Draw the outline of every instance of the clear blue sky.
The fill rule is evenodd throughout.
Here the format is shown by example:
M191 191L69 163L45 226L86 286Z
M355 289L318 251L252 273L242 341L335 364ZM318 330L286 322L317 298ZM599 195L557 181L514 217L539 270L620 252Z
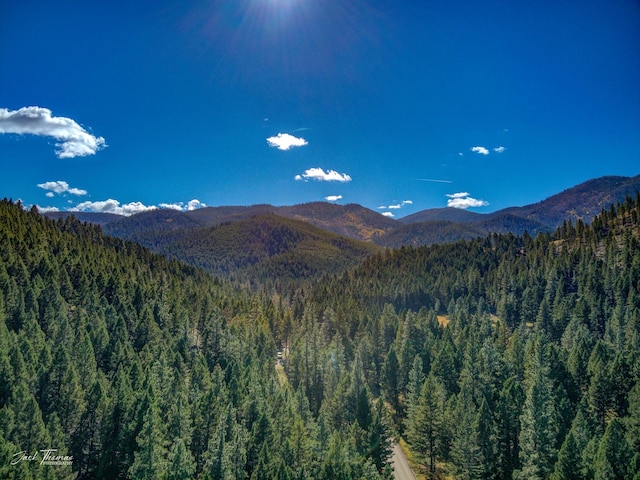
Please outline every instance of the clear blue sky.
M640 174L640 0L445 1L281 0L29 1L0 0L0 195L45 208L96 210L131 213L154 205L177 208L264 203L287 205L322 200L359 204L398 218L422 209L452 205L483 212L532 203L596 176Z

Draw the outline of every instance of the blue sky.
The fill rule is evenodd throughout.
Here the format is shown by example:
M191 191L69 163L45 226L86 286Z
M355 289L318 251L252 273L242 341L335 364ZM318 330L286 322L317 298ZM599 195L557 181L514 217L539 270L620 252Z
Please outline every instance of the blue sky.
M360 204L396 218L427 208L453 206L484 212L536 202L591 178L607 175L640 175L640 4L639 0L443 1L390 2L355 0L165 0L125 2L0 0L0 194L44 209L104 211L128 214L154 207L189 209L203 206L269 204L286 205L322 200Z

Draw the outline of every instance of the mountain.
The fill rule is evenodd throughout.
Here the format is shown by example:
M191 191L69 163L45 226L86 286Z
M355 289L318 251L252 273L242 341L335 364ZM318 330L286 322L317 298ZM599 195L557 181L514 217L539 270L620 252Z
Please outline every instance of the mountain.
M444 220L430 220L422 222L403 225L398 228L375 239L375 243L378 245L391 248L399 248L403 246L409 246L430 245L438 243L451 243L463 239L471 239L485 236L487 234L486 230L478 228L472 225Z
M145 212L143 224L156 226L158 228L124 231L112 230L112 225L105 226L108 232L136 242L156 252L201 268L213 274L228 276L242 282L258 283L270 278L276 277L281 280L297 280L318 276L325 273L336 273L357 264L381 249L374 244L343 237L305 222L267 213L236 221L207 226L197 223L187 214L173 211L166 217L160 212ZM186 225L175 227L176 223Z
M534 204L521 207L511 207L487 214L480 214L452 208L427 209L399 219L404 226L375 240L377 244L396 248L402 245L429 245L435 243L449 242L481 236L491 233L513 233L519 235L527 232L532 235L558 228L568 219L575 223L579 220L589 224L596 215L613 204L624 202L626 197L633 197L640 189L640 176L632 177L608 176L588 181Z
M574 223L579 219L586 223L590 223L596 215L613 204L624 201L627 196L634 198L636 193L640 190L640 175L634 177L608 176L590 180L552 196L540 202L522 207L513 207L502 210L491 215L508 213L525 219L537 221L552 228L557 228L566 220L570 220Z
M338 205L325 202L313 202L290 206L277 206L265 205L214 207L208 207L188 212L186 215L206 225L213 225L228 222L233 222L249 218L253 216L268 213L309 223L323 229L343 236L360 240L371 241L376 237L397 228L398 222L369 209L356 204Z
M116 214L96 212L46 212L46 217L56 220L66 218L72 215L80 221L100 225L105 225L120 220L125 217Z
M329 373L334 382L353 394L329 397L329 374L320 370L321 362L331 354L324 339L309 346L307 359L313 362L304 370L301 337L313 328L316 339L321 328L298 323L293 308L228 284L197 269L153 254L140 245L105 236L98 227L70 218L54 222L7 200L0 200L0 445L0 478L20 480L90 478L216 479L223 478L308 478L330 480L338 477L336 465L351 478L384 479L378 472L389 471L390 431L382 417L373 415L377 402L363 381L352 379L350 358ZM284 337L293 339L281 364L276 368L277 349ZM319 412L332 412L318 429ZM309 381L311 371L317 372L315 383ZM363 443L361 432L371 432ZM356 409L351 399L359 398Z
M423 210L407 216L400 218L399 222L406 224L417 223L421 223L438 220L441 221L447 221L461 223L471 223L475 221L478 221L486 215L462 209L447 207L444 208L438 208Z
M340 235L361 240L372 241L378 236L391 231L399 226L398 222L369 209L356 204L339 205L322 202L316 202L288 207L280 207L277 212L279 215L307 222Z
M257 216L270 214L303 222L344 237L373 243L380 246L397 248L403 245L425 245L468 239L493 233L536 234L540 232L551 231L560 226L566 220L590 222L597 213L612 204L623 202L627 196L633 197L640 188L640 176L633 177L607 176L588 181L534 204L518 207L512 207L487 214L481 214L453 208L427 209L396 220L384 216L377 212L356 204L338 205L325 202L314 202L290 206L278 206L266 205L209 207L187 212L168 210L157 210L126 217L105 214L73 213L81 220L101 224L107 234L140 242L157 251L161 246L175 242L177 237L185 235L191 230L245 221ZM53 218L71 215L59 212L47 214ZM176 235L164 235L172 231Z

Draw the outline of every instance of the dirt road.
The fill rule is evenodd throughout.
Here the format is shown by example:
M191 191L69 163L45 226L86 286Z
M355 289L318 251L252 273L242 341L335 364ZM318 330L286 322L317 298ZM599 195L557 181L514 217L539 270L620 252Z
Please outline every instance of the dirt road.
M408 461L401 448L397 443L394 443L393 448L393 452L392 459L394 470L394 476L395 480L415 480L415 476L409 465Z

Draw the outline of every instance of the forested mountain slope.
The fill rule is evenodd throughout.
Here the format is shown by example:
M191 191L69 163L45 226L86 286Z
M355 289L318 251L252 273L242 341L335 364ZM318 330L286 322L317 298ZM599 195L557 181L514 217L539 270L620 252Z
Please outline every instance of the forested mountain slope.
M146 212L154 221L156 228L149 228L149 220L142 221L146 227L139 230L130 230L125 237L170 258L174 258L212 273L246 284L261 284L268 280L277 280L280 284L294 282L330 273L336 273L359 264L367 257L379 251L381 247L337 235L304 222L269 214L255 215L246 219L210 226L194 226L189 223L191 219L180 212Z
M536 236L492 235L486 238L430 247L405 248L376 255L359 268L319 284L303 298L325 314L323 327L357 343L355 358L362 358L370 384L388 401L397 424L427 476L450 474L455 478L580 479L639 478L640 461L640 195L601 212L591 226L566 222L556 233Z
M182 235L187 236L191 230L244 221L257 216L271 214L308 223L329 232L353 239L371 242L383 247L420 246L474 238L492 233L536 234L542 232L552 231L561 225L564 220L590 222L603 207L622 201L628 195L633 197L640 188L640 176L632 177L607 176L587 181L534 204L504 209L493 213L482 214L454 208L441 208L424 210L396 220L384 216L377 212L355 204L340 205L324 202L314 202L290 206L278 206L266 205L208 207L186 212L164 209L149 211L126 217L101 213L55 212L46 214L52 218L59 218L74 214L81 220L101 224L106 234L143 243L150 248L156 248L152 238L155 234L160 237L168 232L182 230Z
M229 286L192 267L156 255L134 243L103 236L99 228L70 218L54 222L7 200L0 201L0 479L108 478L157 479L389 478L387 432L381 407L367 389L359 366L335 361L332 376L343 394L330 405L342 414L338 417L313 413L303 388L275 370L276 350L273 331L294 331L293 314L270 300L232 290ZM42 449L56 449L55 454L67 457L61 464L49 464Z

